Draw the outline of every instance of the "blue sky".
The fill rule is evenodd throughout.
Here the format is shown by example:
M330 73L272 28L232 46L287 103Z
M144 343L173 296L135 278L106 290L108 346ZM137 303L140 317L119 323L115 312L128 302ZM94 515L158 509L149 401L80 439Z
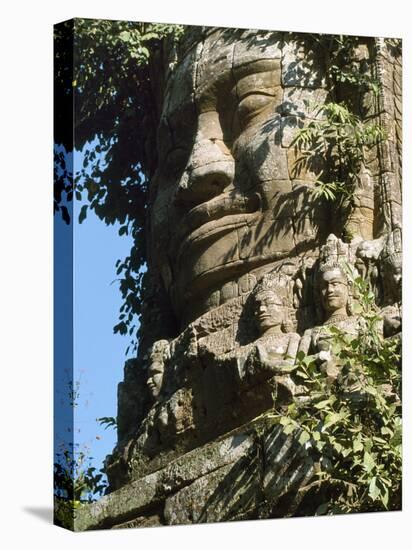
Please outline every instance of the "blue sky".
M92 465L100 470L106 455L111 452L116 442L116 431L112 428L105 429L96 422L97 418L117 415L117 385L122 380L126 349L131 338L113 333L122 301L116 280L115 263L119 258L123 259L129 253L132 242L131 236L118 236L119 224L107 226L89 209L85 221L79 225L78 217L82 204L81 200L67 204L71 215L72 225L65 225L59 213L55 217L55 320L56 324L55 345L55 439L57 446L63 440L65 445L71 441L92 458ZM78 389L74 407L68 397L70 379ZM83 154L75 152L75 168L82 163ZM72 276L72 249L73 253L73 297L70 292ZM71 413L74 413L74 427L71 426ZM73 319L71 319L71 304L73 304Z

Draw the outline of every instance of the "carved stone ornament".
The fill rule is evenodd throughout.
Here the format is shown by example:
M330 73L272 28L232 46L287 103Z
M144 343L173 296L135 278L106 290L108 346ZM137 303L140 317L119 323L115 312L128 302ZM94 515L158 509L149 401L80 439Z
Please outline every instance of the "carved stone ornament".
M339 375L325 328L334 326L355 338L358 318L350 308L355 300L347 270L372 282L379 308L387 308L387 334L396 332L401 300L401 212L399 87L395 86L400 68L400 56L382 39L362 38L353 63L368 75L378 75L384 81L378 96L339 83L339 97L351 104L357 115L385 126L388 140L367 150L361 166L349 214L318 194L316 183L328 168L322 160L307 165L293 140L299 129L324 116L315 105L324 105L332 98L326 58L310 34L195 27L189 29L179 47L164 51L155 64L153 82L158 113L155 165L149 181L150 194L147 231L149 292L142 320L141 341L137 359L127 367L119 392L119 429L117 446L105 463L112 492L79 519L85 528L136 521L139 525L174 524L312 514L320 503L304 501L301 489L312 477L315 465L295 436L286 434L263 417L269 411L284 410L301 395L295 376L297 350L318 354L319 367L326 369L333 382Z

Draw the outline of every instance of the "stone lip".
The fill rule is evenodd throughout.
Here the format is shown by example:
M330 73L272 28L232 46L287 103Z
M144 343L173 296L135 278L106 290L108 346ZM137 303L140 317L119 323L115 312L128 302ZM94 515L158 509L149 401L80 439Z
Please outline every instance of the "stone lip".
M237 192L229 192L220 195L191 209L184 217L174 239L174 247L177 251L179 258L183 253L187 253L187 248L198 244L208 238L218 235L223 231L242 225L246 225L254 220L257 212L260 212L261 206L261 201L258 194L247 195Z
M75 513L74 530L80 531L121 527L128 525L145 526L196 523L254 518L259 516L262 506L276 507L279 500L286 492L298 492L300 487L308 482L313 472L313 463L303 448L297 442L297 435L285 435L281 426L267 416L260 417L213 442L205 445L183 455L165 467L133 482L89 505L84 506ZM278 517L286 514L281 503ZM295 497L294 502L300 501Z

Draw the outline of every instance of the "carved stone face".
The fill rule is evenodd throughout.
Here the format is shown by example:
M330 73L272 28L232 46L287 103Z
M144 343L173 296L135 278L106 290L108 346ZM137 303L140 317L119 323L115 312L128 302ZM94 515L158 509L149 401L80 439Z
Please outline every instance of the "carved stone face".
M398 262L394 264L393 271L393 282L395 289L395 294L398 300L402 299L401 298L402 282L402 265Z
M347 314L347 309L346 311L349 296L347 282L346 278L339 268L338 268L323 272L321 279L321 295L322 305L328 318L333 314Z
M189 320L196 305L198 315L240 294L241 277L255 268L296 252L295 246L303 240L308 249L314 241L319 218L314 223L314 199L310 187L301 183L312 178L305 173L293 175L293 164L288 147L297 119L288 115L292 104L304 110L304 98L321 98L324 91L316 78L317 71L294 73L300 66L294 51L282 48L281 33L245 34L229 30L210 33L203 43L192 49L177 66L167 84L158 136L159 165L152 181L151 250L177 317ZM315 75L315 81L302 92L306 74ZM299 223L295 219L298 211Z
M255 300L255 314L259 329L261 334L265 333L267 330L276 328L280 331L281 326L284 319L284 306L280 298L274 292L269 291L265 292L262 292L256 295Z
M402 265L400 256L394 255L390 260L386 262L384 267L383 274L385 297L387 301L393 300L393 301L397 302L401 301L402 289Z
M150 365L148 371L148 377L147 384L150 393L152 397L156 399L159 395L162 383L163 376L164 370L164 365L162 362L154 360Z

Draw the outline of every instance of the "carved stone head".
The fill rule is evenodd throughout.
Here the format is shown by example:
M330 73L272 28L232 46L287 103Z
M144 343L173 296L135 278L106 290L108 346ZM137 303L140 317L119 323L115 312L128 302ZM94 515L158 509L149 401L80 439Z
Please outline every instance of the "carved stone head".
M388 304L401 301L402 285L402 242L401 231L398 227L390 233L386 239L380 256L381 270L383 283L385 304Z
M288 38L286 43L283 33L278 32L213 29L207 32L181 55L167 79L158 132L158 167L151 183L151 208L150 241L153 258L177 319L183 325L241 293L241 277L262 266L296 254L299 243L307 250L317 251L319 226L326 226L325 208L313 192L314 175L296 171L294 152L289 146L310 101L315 98L321 101L326 97L325 82L317 66L306 68L303 53L311 43ZM230 293L225 292L226 285L230 285Z
M253 308L256 321L260 335L269 334L286 331L288 312L287 308L288 300L288 281L279 274L268 273L262 279L256 286L252 294Z
M165 361L170 357L170 353L169 342L166 340L159 340L154 343L150 355L150 361L148 371L147 385L151 396L156 400L159 396L162 385L165 365Z
M337 264L326 267L320 271L319 278L319 284L321 303L325 316L325 320L329 320L333 316L341 315L346 317L348 313L347 308L349 298L348 279L343 269Z
M339 317L345 317L351 314L352 291L347 271L349 267L357 273L353 266L354 260L354 255L350 246L331 233L320 251L319 263L316 280L317 293L321 314L320 322L326 322Z

